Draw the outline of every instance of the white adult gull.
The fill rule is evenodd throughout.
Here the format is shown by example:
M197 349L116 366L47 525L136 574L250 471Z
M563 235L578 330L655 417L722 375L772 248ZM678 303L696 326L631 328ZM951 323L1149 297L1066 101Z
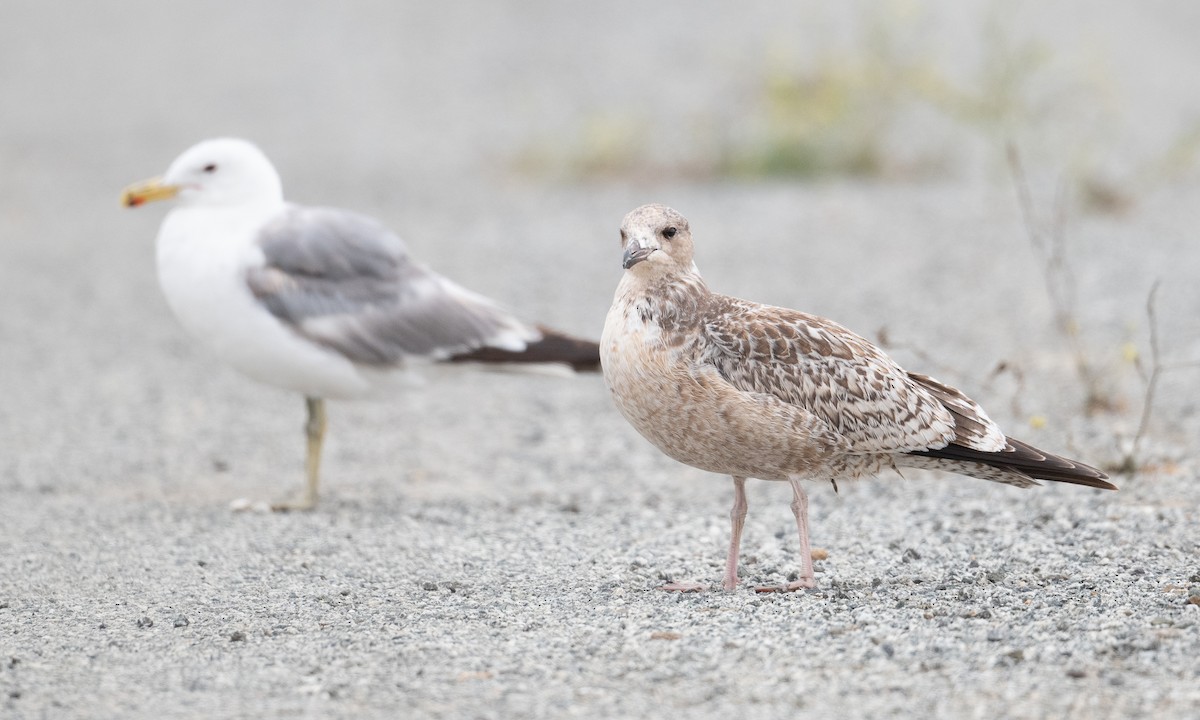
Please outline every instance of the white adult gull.
M937 469L1026 488L1047 480L1115 490L1101 470L1042 451L1005 435L981 407L958 390L926 376L905 371L877 347L834 322L794 310L763 305L709 291L693 262L693 243L687 219L663 205L646 205L627 214L620 229L624 270L600 340L603 374L618 408L636 430L670 457L703 470L733 476L735 497L731 515L732 531L723 584L728 591L736 588L739 543L747 507L744 486L747 477L789 482L793 491L792 508L798 528L802 568L798 580L775 589L792 590L815 587L809 535L804 481L852 479L902 467ZM669 590L699 590L699 585L682 583L665 586Z
M165 217L157 237L157 271L163 294L182 325L226 362L253 379L303 394L307 405L307 483L300 499L276 505L274 509L309 509L317 503L321 447L327 423L324 400L374 397L395 384L395 376L412 362L555 363L582 370L598 368L597 344L522 321L489 299L461 287L412 259L399 238L373 219L340 209L301 206L285 202L279 174L258 147L238 138L202 141L179 156L163 176L127 187L121 200L127 207L174 197L178 204Z

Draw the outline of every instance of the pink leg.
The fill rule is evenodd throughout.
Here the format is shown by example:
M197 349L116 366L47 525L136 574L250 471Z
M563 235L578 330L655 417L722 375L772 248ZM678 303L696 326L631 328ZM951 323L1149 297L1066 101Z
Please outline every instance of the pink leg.
M723 586L725 590L735 590L738 581L737 574L738 559L741 535L747 511L747 502L744 487L746 477L734 477L735 499L730 515L732 527L731 541L728 553ZM697 592L706 588L698 583L681 582L664 585L660 589L672 592Z
M801 485L800 480L793 478L789 480L795 495L791 507L796 520L799 536L801 561L802 567L799 579L779 587L760 587L755 589L760 592L768 592L777 591L790 592L802 589L810 589L816 587L808 528L808 520L807 516L808 504L807 496Z
M796 519L798 529L802 567L801 578L795 583L797 587L792 589L811 588L816 587L808 525L808 498L802 487L800 480L794 478L790 480L793 489L794 497L791 508Z
M737 573L740 543L744 522L747 512L747 501L744 487L746 478L742 477L734 477L735 499L730 515L732 528L730 546L728 551L726 567L723 584L725 591L734 590L738 582Z

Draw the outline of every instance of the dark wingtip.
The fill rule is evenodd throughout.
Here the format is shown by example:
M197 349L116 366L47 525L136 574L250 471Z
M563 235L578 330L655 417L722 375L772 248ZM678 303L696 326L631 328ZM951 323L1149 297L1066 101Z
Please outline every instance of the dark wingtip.
M491 364L539 364L554 363L568 365L577 372L596 372L600 370L599 343L574 337L539 325L538 330L543 334L541 339L531 343L522 351L512 351L487 347L456 355L447 359L451 362L475 362Z
M1010 470L1033 479L1067 483L1108 490L1119 490L1117 486L1107 481L1108 475L1094 467L1040 450L1024 442L1006 437L1010 448L999 452L988 452L976 450L952 443L943 448L910 453L917 455L976 463L1004 470Z

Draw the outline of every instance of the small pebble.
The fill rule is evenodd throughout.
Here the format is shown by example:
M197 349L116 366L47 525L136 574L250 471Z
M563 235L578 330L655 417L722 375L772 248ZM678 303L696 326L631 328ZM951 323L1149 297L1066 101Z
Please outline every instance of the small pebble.
M264 501L253 501L247 498L236 498L230 502L229 506L231 511L236 512L250 512L262 514L272 513L270 504Z

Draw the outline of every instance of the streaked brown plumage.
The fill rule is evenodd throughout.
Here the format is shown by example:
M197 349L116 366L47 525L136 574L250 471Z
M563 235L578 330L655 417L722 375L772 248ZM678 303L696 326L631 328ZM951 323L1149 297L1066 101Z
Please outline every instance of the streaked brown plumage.
M687 220L665 205L646 205L627 214L621 229L625 271L608 314L601 342L602 369L619 409L637 430L670 457L702 469L733 476L735 487L732 539L723 583L728 590L736 585L737 552L745 509L744 481L748 476L791 483L803 565L801 580L784 588L813 587L814 580L808 543L807 500L801 481L852 479L903 466L938 469L1023 487L1050 480L1115 490L1101 471L1006 437L980 406L956 389L923 375L907 372L871 343L834 322L798 311L763 305L710 292L694 266L692 240Z

